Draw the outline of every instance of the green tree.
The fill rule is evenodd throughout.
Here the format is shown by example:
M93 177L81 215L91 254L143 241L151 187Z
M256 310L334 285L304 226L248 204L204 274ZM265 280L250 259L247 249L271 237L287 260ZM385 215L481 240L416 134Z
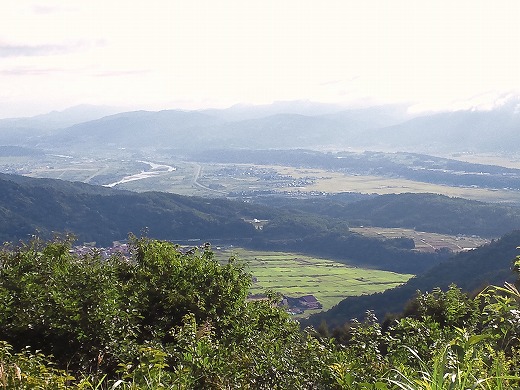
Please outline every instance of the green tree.
M71 253L71 239L59 239L45 243L36 238L18 247L5 246L0 253L0 337L13 344L16 351L27 345L31 350L54 356L59 368L66 369L79 380L78 386L112 386L142 388L154 383L183 388L328 388L331 379L327 364L332 358L331 349L308 332L301 332L298 323L276 305L276 298L259 301L248 301L247 297L252 278L234 258L222 265L215 259L208 245L185 252L172 243L132 237L132 258L114 257L104 260L96 252L80 257Z

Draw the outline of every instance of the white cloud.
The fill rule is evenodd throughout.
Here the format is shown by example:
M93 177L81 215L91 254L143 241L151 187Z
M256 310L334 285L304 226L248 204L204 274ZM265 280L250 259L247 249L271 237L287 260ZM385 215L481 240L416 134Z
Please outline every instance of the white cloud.
M0 58L11 57L21 57L42 56L57 55L66 53L78 50L81 45L80 44L70 45L54 45L50 44L36 45L20 45L4 44L0 43Z
M160 109L179 101L222 105L243 102L265 103L273 100L304 99L350 103L361 99L377 101L415 101L422 107L445 107L506 91L520 91L520 26L520 1L454 1L395 0L390 2L374 1L330 1L320 2L300 0L202 1L151 0L146 2L132 2L117 0L50 0L43 6L37 1L19 0L0 7L4 21L0 27L0 41L4 46L0 51L0 82L4 87L0 93L0 102L23 103L45 97L47 104L66 105L73 103L128 104Z

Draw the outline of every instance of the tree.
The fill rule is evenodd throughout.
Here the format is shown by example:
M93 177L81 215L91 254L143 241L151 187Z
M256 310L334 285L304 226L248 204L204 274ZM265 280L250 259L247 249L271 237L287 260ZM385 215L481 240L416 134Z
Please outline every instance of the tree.
M0 253L0 335L18 351L28 345L31 351L39 350L46 355L53 355L59 368L68 370L77 377L87 376L89 383L96 383L104 377L107 382L120 380L137 386L144 385L160 373L162 385L174 387L181 384L196 388L246 387L265 388L324 388L330 377L326 364L331 358L331 351L309 333L300 331L299 324L277 305L275 296L267 300L250 302L247 298L251 277L234 258L222 265L215 259L208 245L186 251L168 242L131 237L132 256L128 259L121 256L104 259L95 252L80 257L71 252L71 239L59 239L46 243L37 238L18 247L5 246Z

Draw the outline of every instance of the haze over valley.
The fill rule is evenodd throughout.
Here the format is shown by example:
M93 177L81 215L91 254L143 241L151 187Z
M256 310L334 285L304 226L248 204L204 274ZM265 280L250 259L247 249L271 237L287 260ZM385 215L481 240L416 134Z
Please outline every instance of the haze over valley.
M253 250L287 251L325 257L341 263L410 274L421 274L458 252L474 249L520 227L520 160L514 147L520 122L518 99L512 97L500 107L490 110L411 114L406 105L384 105L361 108L345 108L337 105L297 101L258 106L238 105L227 109L144 111L112 113L108 107L82 106L35 117L0 120L0 171L8 175L2 178L22 186L7 192L14 194L23 190L28 203L37 208L40 197L26 193L26 188L56 188L47 196L54 200L44 215L54 210L55 217L35 218L14 203L3 232L4 240L23 239L36 231L48 236L53 232L73 232L80 242L93 242L109 247L112 241L124 241L129 232L146 234L190 246L207 241L220 248L244 247ZM283 294L320 295L318 291L303 288L304 281L281 288ZM324 297L328 309L351 294L339 291ZM179 215L178 202L193 204ZM108 205L120 197L118 212ZM26 181L30 178L60 179L60 181ZM213 199L229 202L218 206ZM272 286L264 280L257 285ZM178 195L197 198L183 200ZM78 181L90 185L80 188ZM65 181L74 183L72 187L65 186ZM28 179L14 179L19 174Z
M412 1L332 0L324 3L289 0L214 1L18 0L0 4L0 315L0 384L2 388L108 389L346 389L350 390L499 389L520 388L520 56L520 2L509 0Z

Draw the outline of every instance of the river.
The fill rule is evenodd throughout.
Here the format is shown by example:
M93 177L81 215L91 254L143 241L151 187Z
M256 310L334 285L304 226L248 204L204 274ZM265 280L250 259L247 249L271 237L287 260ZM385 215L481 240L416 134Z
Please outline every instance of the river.
M146 161L139 161L137 162L148 164L150 167L150 169L139 173L123 177L121 180L108 184L103 185L106 187L110 187L111 188L121 184L133 181L145 179L161 175L161 174L171 172L176 170L176 168L168 165L155 163Z

